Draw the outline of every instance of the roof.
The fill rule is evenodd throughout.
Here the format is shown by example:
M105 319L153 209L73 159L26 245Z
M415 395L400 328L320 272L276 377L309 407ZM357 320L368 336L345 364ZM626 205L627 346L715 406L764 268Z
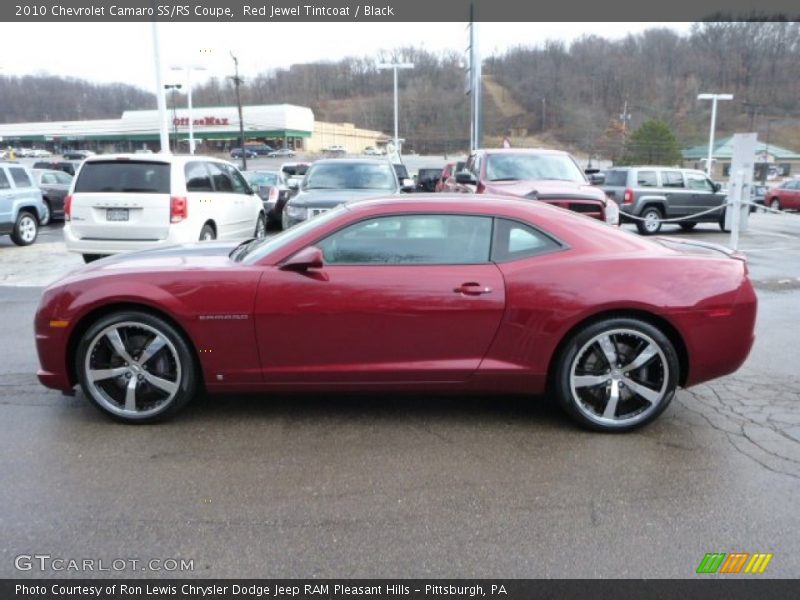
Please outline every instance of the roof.
M547 148L482 148L475 151L480 153L503 154L545 154L564 155L568 155L567 151Z
M114 119L35 122L31 123L0 123L0 136L5 140L25 139L45 141L60 139L114 139L122 137L133 139L158 138L160 123L158 110L124 111L120 118ZM314 129L314 115L310 108L287 104L270 105L247 105L242 107L245 134L251 136L272 132L277 132L304 137L310 136ZM240 130L237 106L216 107L193 107L192 114L194 136L199 139L227 136ZM169 129L177 128L180 135L187 135L189 114L187 108L168 109Z
M756 154L766 153L780 160L800 160L800 152L796 151L772 144L768 144L760 140L756 142ZM731 159L733 154L733 136L729 136L715 141L712 157L719 159ZM686 148L682 151L682 155L685 160L696 160L707 158L708 154L708 144L704 144Z

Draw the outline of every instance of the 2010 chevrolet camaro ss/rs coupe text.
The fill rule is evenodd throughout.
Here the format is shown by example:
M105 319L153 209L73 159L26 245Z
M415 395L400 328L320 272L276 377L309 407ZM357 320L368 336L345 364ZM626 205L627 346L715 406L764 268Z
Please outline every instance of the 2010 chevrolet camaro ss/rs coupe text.
M170 415L187 403L202 385L208 392L379 390L554 394L570 415L587 428L610 431L629 430L654 420L669 404L678 386L689 386L733 372L744 362L752 345L757 303L743 257L715 245L671 240L646 240L589 218L538 202L486 196L475 198L439 195L363 200L344 205L271 238L238 244L207 242L121 255L101 260L58 281L45 290L34 322L42 384L69 393L77 383L96 407L125 422L148 422Z

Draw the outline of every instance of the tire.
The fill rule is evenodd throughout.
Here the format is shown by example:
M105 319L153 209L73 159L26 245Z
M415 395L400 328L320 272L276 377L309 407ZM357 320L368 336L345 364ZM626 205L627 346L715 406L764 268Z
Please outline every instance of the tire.
M30 212L24 210L19 212L10 237L14 244L21 246L27 246L33 244L36 240L38 236L39 224L37 218Z
M722 213L718 221L718 224L721 231L725 232L729 232L730 230L725 228L725 220L727 212L727 207Z
M680 222L679 225L683 231L687 231L687 232L692 230L696 227L697 223L695 222Z
M212 241L216 239L216 233L213 227L208 223L206 223L201 230L199 238L199 241Z
M605 319L585 326L568 339L558 357L553 375L555 393L560 404L573 419L583 427L601 432L622 432L634 430L651 422L665 410L674 396L679 380L679 360L673 344L658 328L642 320L622 317ZM615 390L617 395L617 403L610 404Z
M771 201L769 206L774 210L781 210L781 207L780 202L778 198L773 198Z
M663 216L661 211L658 207L650 206L645 208L639 216L642 219L646 219L643 221L637 220L636 223L637 228L640 234L645 235L655 235L661 230L661 220Z
M106 257L108 255L96 254L83 254L82 257L85 263L87 264Z
M43 203L45 210L44 216L40 219L39 224L41 226L45 226L49 224L52 219L52 208L49 200L44 198Z
M265 214L261 213L258 218L254 234L255 239L262 239L266 236L267 228L267 224Z
M99 410L114 419L125 423L136 424L150 423L164 419L174 414L189 402L197 390L198 369L191 348L182 334L162 318L141 311L127 310L104 316L89 327L79 341L75 357L75 368L83 392Z

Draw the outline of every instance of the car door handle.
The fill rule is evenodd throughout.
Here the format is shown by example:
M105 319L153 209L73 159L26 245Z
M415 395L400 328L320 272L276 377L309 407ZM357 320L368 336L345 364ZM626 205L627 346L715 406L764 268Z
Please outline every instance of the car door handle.
M465 295L474 296L491 293L491 288L487 286L482 286L481 284L474 282L468 282L454 289L454 293L457 293Z

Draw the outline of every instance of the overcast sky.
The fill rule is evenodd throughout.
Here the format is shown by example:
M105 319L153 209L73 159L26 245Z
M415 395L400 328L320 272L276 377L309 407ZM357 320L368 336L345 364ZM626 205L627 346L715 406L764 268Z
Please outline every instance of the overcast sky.
M168 71L170 65L189 61L205 65L208 70L196 76L196 81L212 76L224 77L232 72L231 50L238 55L241 73L247 77L274 67L287 67L291 64L369 55L379 50L411 45L435 51L448 50L463 52L468 42L465 23L190 23L161 23L160 28L162 63L165 70L165 83L184 83L182 75ZM81 24L37 23L0 24L3 47L15 50L0 54L0 74L15 75L44 73L76 77L99 82L127 82L152 91L155 87L151 27L149 23L103 23ZM681 33L689 31L690 23L481 23L480 28L480 47L485 57L519 45L537 45L548 39L573 40L587 33L615 39L653 27L668 27Z

